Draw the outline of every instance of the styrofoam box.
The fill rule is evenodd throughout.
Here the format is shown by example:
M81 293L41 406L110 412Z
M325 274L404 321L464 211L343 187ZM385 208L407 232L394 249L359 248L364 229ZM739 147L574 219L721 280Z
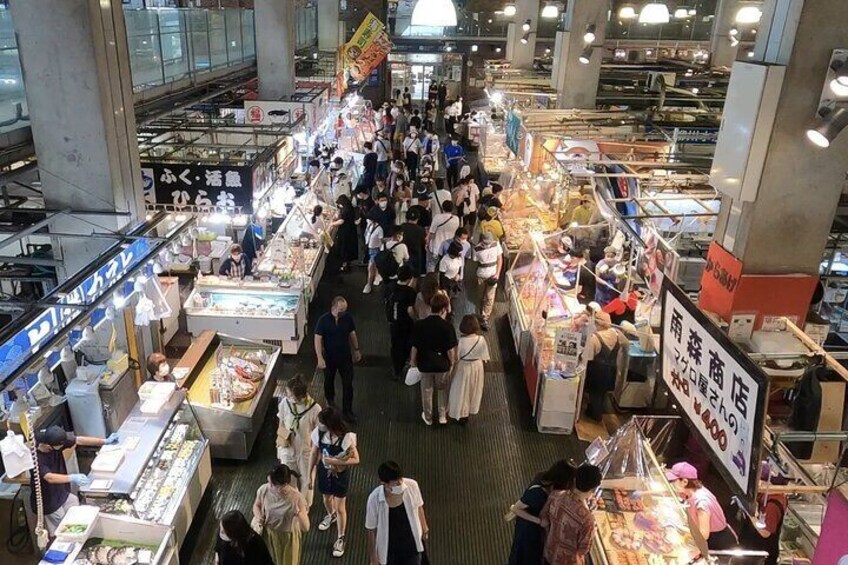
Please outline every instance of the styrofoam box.
M564 412L549 410L544 410L539 413L538 422L538 427L543 428L551 429L551 428L571 431L574 426L576 414L575 412Z
M100 511L99 507L93 506L80 505L69 509L56 530L56 538L62 541L85 542L88 538L96 522ZM79 524L87 526L83 533L63 533L66 526L74 525Z

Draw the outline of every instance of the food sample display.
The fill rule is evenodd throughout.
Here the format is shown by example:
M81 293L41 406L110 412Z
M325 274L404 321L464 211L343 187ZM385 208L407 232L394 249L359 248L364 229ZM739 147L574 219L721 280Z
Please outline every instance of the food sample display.
M114 472L93 471L88 475L92 483L80 490L86 503L100 508L100 514L130 516L146 523L161 524L174 528L178 541L183 540L211 476L211 464L209 446L183 390L174 390L156 413L142 412L141 407L145 400L140 400L117 432L120 439L118 447L124 450L123 462Z
M265 412L274 392L274 383L270 376L280 352L280 347L206 331L199 336L174 368L174 373L188 390L188 397L203 433L210 443L212 456L220 458L246 459L249 455L263 420Z
M647 440L641 433L636 422L632 420L620 428L606 446L609 455L600 465L603 477L593 511L596 521L595 542L591 552L593 563L609 565L689 565L701 554L689 529L688 518L685 510L665 479Z
M239 284L228 281L221 285L221 279L206 277L198 280L195 288L184 304L188 329L196 337L207 329L258 340L272 340L281 344L285 353L295 354L306 333L306 312L303 293L274 287L272 282L255 285L248 283Z
M132 543L121 540L108 540L100 538L91 538L86 543L74 562L74 565L141 565L154 563L154 554L156 547Z
M534 234L546 233L558 229L557 215L554 205L557 184L552 181L539 180L522 172L512 177L512 188L505 191L501 219L505 229L506 235L505 245L510 252L516 252L528 237Z
M507 163L513 158L506 142L506 136L503 121L487 119L485 123L481 128L485 128L481 133L481 141L480 145L483 158L484 169L490 174L502 172L507 167Z

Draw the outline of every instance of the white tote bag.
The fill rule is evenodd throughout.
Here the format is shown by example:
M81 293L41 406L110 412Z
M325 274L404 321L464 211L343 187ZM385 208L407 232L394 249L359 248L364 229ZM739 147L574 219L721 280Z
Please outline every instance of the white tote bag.
M417 367L410 367L406 374L405 381L406 385L411 386L418 384L421 380L421 373Z

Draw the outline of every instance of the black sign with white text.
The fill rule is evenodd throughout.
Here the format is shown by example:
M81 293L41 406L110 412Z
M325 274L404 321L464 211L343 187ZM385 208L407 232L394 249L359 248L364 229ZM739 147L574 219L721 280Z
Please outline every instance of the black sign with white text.
M146 202L150 204L169 205L178 207L197 207L240 208L243 213L252 213L253 183L253 172L250 166L201 165L172 163L143 163L141 167Z

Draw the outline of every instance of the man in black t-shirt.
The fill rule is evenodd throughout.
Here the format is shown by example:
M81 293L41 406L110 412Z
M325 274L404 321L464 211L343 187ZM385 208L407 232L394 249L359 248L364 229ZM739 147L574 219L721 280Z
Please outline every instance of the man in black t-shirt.
M406 218L406 222L401 225L400 229L403 234L403 241L407 247L409 255L409 263L413 276L419 276L424 273L425 249L426 230L419 223L419 211L414 206L407 211Z
M77 473L69 475L63 452L78 445L89 446L99 446L118 443L118 434L111 434L107 439L79 436L67 432L59 426L54 425L34 432L39 475L45 527L51 538L70 507L79 505L79 499L71 491L71 485L84 486L91 482L86 475ZM36 491L33 473L30 482L32 491L29 507L36 513Z
M318 368L324 370L324 390L327 404L335 406L335 377L337 372L341 376L343 397L343 416L349 423L356 423L356 417L352 409L353 393L353 364L359 362L362 358L353 318L347 311L348 305L345 297L337 296L332 300L330 311L322 315L318 320L315 327L314 345Z
M414 280L412 271L409 265L403 265L398 268L397 275L397 282L391 294L387 300L387 316L389 323L391 346L391 353L393 368L393 378L399 381L403 373L403 369L409 358L411 346L411 338L414 321L414 307L416 296L416 290L410 286Z
M427 426L432 425L433 405L433 393L436 388L439 421L442 425L447 424L447 401L451 370L456 361L458 340L453 325L446 320L450 303L447 293L439 292L431 300L431 316L415 322L412 334L412 347L410 357L410 366L418 368L421 373L422 418Z

